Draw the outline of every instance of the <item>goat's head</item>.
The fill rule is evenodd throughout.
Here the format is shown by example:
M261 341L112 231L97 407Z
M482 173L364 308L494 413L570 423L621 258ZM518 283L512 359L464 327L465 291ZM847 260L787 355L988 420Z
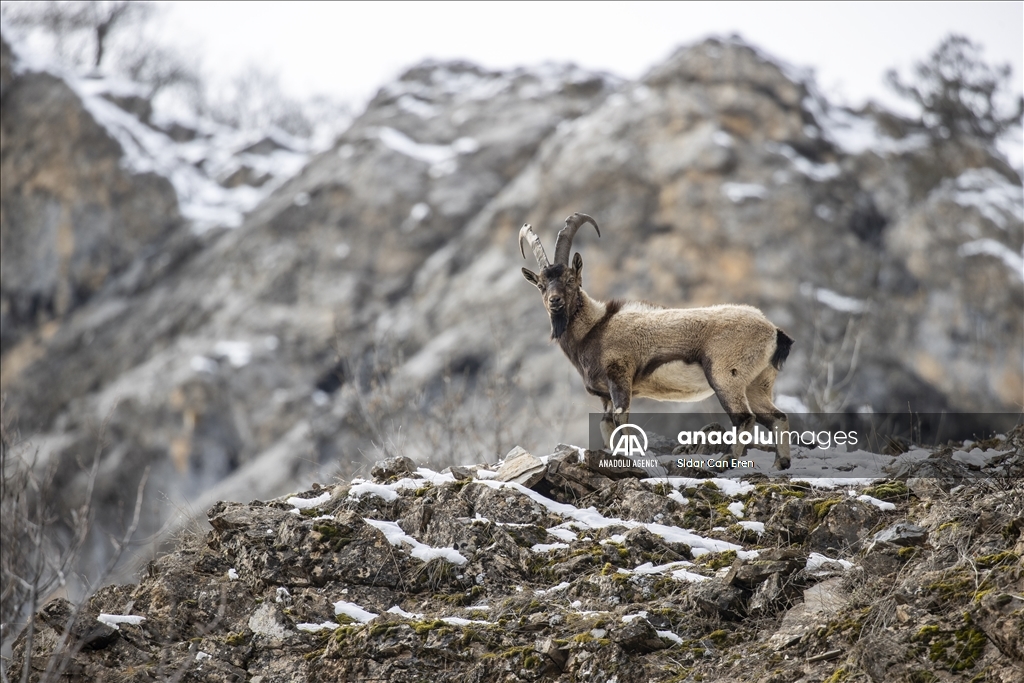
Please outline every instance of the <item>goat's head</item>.
M525 259L524 241L529 242L541 269L539 274L523 267L524 277L541 291L545 307L549 314L552 328L552 338L557 339L563 335L572 317L578 309L583 299L582 290L582 272L583 262L579 252L575 254L570 268L569 259L573 238L580 227L588 222L594 226L600 236L599 226L590 215L575 213L568 217L556 240L554 264L549 262L539 238L528 223L523 226L519 235L521 251Z

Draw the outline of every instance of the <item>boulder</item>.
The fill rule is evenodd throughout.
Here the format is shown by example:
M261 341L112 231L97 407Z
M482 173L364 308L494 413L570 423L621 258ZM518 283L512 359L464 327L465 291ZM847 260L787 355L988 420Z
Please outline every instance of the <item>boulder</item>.
M878 522L880 515L878 508L855 499L844 499L830 508L822 521L809 535L807 541L810 548L827 554L847 551L858 548L861 542L865 540L870 531Z
M739 620L745 615L746 611L743 591L720 579L712 579L712 580L700 582L693 586L689 594L689 599L700 613L708 617L716 617L727 620Z
M408 474L412 474L416 472L416 465L413 460L405 456L399 456L376 462L371 470L371 475L375 480L382 481Z
M737 559L726 575L724 581L730 584L749 589L753 589L773 575L784 578L804 568L807 561L808 554L797 548L777 548L761 551L756 559L747 560Z
M928 534L927 530L920 526L907 522L900 522L875 534L872 540L877 543L887 543L902 547L920 546L925 544L928 538Z
M663 649L667 646L657 634L655 629L646 618L638 616L630 620L622 626L612 630L611 635L612 640L617 643L627 652L643 653Z

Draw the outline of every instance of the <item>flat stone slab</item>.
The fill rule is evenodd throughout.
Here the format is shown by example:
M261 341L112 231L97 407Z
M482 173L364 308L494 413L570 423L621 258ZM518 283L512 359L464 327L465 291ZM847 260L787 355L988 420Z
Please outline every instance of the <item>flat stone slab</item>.
M796 605L787 612L775 634L769 640L769 645L777 651L798 643L802 637L826 624L830 616L836 613L849 603L850 597L842 588L842 578L838 577L824 581L809 588L804 591L804 603Z
M809 612L821 614L834 614L844 608L850 601L850 596L842 587L843 580L840 576L817 584L804 590L804 604Z
M539 482L545 475L547 467L544 463L524 449L517 446L507 456L497 473L496 480L504 482L513 482L518 483L528 488Z

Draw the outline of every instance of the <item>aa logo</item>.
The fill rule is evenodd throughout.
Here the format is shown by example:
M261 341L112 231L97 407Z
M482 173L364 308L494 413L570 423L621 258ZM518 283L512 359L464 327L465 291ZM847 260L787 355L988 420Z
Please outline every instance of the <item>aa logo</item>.
M628 457L643 457L648 447L648 439L644 430L635 425L627 423L619 426L612 432L609 444L612 448L612 456L621 455Z

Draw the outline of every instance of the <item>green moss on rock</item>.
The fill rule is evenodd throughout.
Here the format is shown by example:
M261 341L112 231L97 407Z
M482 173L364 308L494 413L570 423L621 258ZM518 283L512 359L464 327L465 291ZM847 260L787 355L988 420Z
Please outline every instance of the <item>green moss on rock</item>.
M900 500L904 500L908 498L910 494L910 490L904 482L900 481L887 481L865 489L864 493L875 498L885 501Z
M840 667L834 671L832 675L825 679L823 683L840 683L847 680L850 675L849 671L844 667Z
M830 511L834 506L842 502L845 499L836 497L819 501L813 504L812 509L817 520L822 520Z
M731 566L735 561L737 557L737 552L733 550L729 550L718 553L708 553L699 558L697 562L714 570Z
M1020 558L1016 553L1009 551L1005 551L982 556L976 559L976 563L979 568L989 569L1001 565L1006 565L1011 566L1019 562Z

